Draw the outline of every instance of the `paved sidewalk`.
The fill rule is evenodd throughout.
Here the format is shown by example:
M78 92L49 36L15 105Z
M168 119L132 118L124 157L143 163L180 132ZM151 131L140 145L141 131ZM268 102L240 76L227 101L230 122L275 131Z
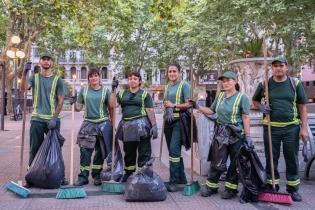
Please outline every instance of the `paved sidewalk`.
M313 172L311 177L311 181L302 180L301 193L304 201L300 203L294 203L291 207L280 205L263 203L247 204L240 204L237 198L230 200L223 200L217 195L207 198L202 198L199 194L189 197L181 196L181 192L173 193L168 193L167 199L162 202L125 202L123 195L109 195L102 192L99 187L96 187L91 184L85 187L89 197L83 199L61 200L55 199L57 190L46 190L31 188L32 193L29 198L23 199L6 190L5 183L9 180L17 181L19 172L20 146L22 121L17 122L6 120L6 129L9 131L0 132L0 210L16 210L20 209L35 210L43 209L50 210L77 209L75 210L92 209L108 209L112 210L121 209L127 209L131 210L136 209L164 210L168 209L172 210L181 209L197 210L207 209L211 210L222 209L243 209L241 210L250 209L270 210L283 209L315 209L315 201L314 197L315 191L315 173ZM70 144L70 133L72 128L77 132L81 123L82 113L76 113L76 121L73 125L71 121L71 116L70 112L63 112L63 116L61 130L62 135L66 138L66 142L64 146L63 151L66 167L66 175L69 176ZM166 166L156 161L154 167L155 171L165 180L168 180L168 170ZM29 148L28 132L29 126L29 120L27 120L27 129L24 156L24 167L26 170ZM75 145L75 174L79 173L79 149ZM157 157L158 155L160 140L152 141L153 154ZM161 130L161 116L157 115L160 132ZM201 184L205 182L205 177L197 177ZM281 186L283 191L285 188L284 178L282 178ZM220 191L224 190L221 182ZM163 155L167 155L164 151ZM241 186L238 190L241 191Z

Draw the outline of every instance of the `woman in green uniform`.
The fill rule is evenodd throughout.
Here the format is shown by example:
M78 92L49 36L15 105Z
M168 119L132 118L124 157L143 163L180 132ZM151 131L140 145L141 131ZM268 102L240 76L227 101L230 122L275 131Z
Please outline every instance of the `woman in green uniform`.
M189 102L190 94L190 87L188 83L181 80L181 69L177 63L168 65L167 74L169 82L166 86L164 96L165 118L164 131L168 149L169 153L169 161L170 165L169 169L170 177L169 182L166 186L169 192L175 192L178 190L177 185L180 184L186 184L187 182L186 176L184 171L184 167L183 160L181 156L181 150L182 142L181 144L180 123L180 112L186 110L190 106Z
M142 80L139 72L131 72L128 76L128 83L129 89L121 90L117 93L117 100L121 107L122 111L122 119L118 125L117 134L117 138L123 141L123 147L125 155L124 157L125 169L125 173L121 182L126 182L129 176L135 172L137 167L140 168L144 166L151 158L151 138L156 139L158 135L158 132L155 115L153 107L153 102L152 98L148 93L148 92L140 88Z
M111 165L111 154L110 156L112 137L112 124L109 117L112 116L112 109L114 102L114 94L111 94L108 88L102 86L100 74L97 69L91 69L88 74L88 86L82 88L79 94L77 102L75 105L75 111L80 112L85 105L84 114L84 120L81 126L78 134L77 141L80 147L80 172L78 176L78 179L74 185L79 186L88 184L88 180L90 169L92 169L92 177L94 180L94 185L101 185L101 172L103 168L104 159L107 158L107 166ZM121 176L122 174L122 159L119 147L116 147L115 167L118 165L116 161L120 161L121 169ZM91 161L91 155L95 149L95 153L92 165L90 167Z
M236 169L236 155L241 145L244 141L248 143L248 145L252 146L252 140L250 137L250 124L249 113L250 107L248 97L238 91L239 87L237 83L236 74L231 71L227 71L218 79L222 81L224 92L220 92L213 103L210 108L206 107L199 107L197 103L193 103L193 106L206 115L212 115L216 113L217 115L216 123L214 131L214 136L211 147L209 157L214 154L217 154L217 157L210 158L211 163L210 170L205 186L201 191L201 196L207 197L217 193L218 191L218 183L221 173L226 170L226 162L228 155L230 158L230 164L228 168L225 183L225 189L221 196L224 199L229 199L235 197L237 194L238 177ZM221 139L223 140L216 143L223 145L220 149L225 146L226 156L219 152L218 153L219 147L213 146L214 139ZM219 157L220 159L220 164L215 163ZM224 155L223 159L221 159Z

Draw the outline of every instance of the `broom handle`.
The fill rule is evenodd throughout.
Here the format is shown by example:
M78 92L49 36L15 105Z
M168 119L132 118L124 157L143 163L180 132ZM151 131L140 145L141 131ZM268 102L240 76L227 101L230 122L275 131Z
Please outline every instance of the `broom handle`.
M74 129L72 125L71 133L71 137L70 154L70 185L73 185L74 181L74 150ZM73 126L75 124L74 109L75 103L73 103L72 106L72 122ZM72 96L73 95L75 95L75 80L73 80Z
M194 179L194 172L193 149L194 148L193 141L193 108L191 108L190 128L191 132L190 134L191 148L191 183L193 183ZM193 94L194 84L193 75L192 58L192 53L190 50L189 61L190 76L191 82L191 93L190 91L191 96L190 97L192 101L193 99Z
M161 136L160 149L159 156L159 160L161 163L162 157L163 144L164 134L164 130L165 122L163 117L162 131Z
M111 171L111 180L114 180L114 169L115 159L114 161L115 155L115 123L116 107L116 96L115 98L115 102L113 108L112 125L112 130L113 128L112 133L112 154ZM113 92L114 96L115 94L115 89Z
M24 86L24 88L20 88L24 91L22 91L23 95L23 114L22 131L21 143L20 158L20 164L19 179L21 185L22 183L22 174L24 158L24 150L25 134L26 116L26 109L27 95L27 91ZM25 84L27 84L27 76L26 74L26 79Z
M275 181L274 168L273 157L272 144L271 131L270 114L266 114L267 123L268 129L268 144L269 148L270 166L271 170L272 184L273 190L275 190ZM267 54L267 50L265 40L265 35L263 38L263 46L264 60L265 78L264 84L265 88L265 96L266 104L269 105L269 95L268 80L268 76L267 59L266 61Z

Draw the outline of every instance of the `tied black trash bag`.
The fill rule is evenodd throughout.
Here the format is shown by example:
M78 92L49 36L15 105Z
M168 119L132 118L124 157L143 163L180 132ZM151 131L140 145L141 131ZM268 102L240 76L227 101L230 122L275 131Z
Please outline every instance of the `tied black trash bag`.
M52 189L59 188L62 181L64 177L64 172L65 168L64 164L60 145L64 143L64 138L60 134L58 130L54 129L48 132L34 159L27 174L25 178L27 182L31 184L32 186L47 189Z
M166 198L167 193L166 188L163 181L157 173L156 173L152 170L152 166L146 165L139 171L134 175L130 176L127 181L125 187L125 192L124 196L127 202L128 201L164 201Z
M119 182L120 182L121 179L123 175L123 164L122 157L119 147L118 149L119 145L116 141L116 147L115 158L114 173L113 177L114 181ZM108 158L107 156L108 162L108 166L103 170L102 171L100 176L102 181L110 181L111 179L111 166L112 162L111 157L112 153L109 153Z
M240 203L254 202L258 202L258 196L264 189L264 184L266 180L266 174L263 166L254 150L254 147L249 147L245 142L240 148L239 153L237 157L237 166L240 180L243 185L243 190L240 197Z

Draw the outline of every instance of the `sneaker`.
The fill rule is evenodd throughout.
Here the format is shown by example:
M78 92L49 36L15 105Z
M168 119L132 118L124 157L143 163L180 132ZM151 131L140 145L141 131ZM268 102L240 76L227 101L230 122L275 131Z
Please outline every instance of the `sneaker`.
M217 193L218 191L218 189L210 188L207 186L205 186L202 188L201 189L200 195L203 197L210 197L212 195Z
M101 185L102 183L101 179L94 179L94 185L97 186Z
M67 180L65 179L67 178L63 178L62 182L61 183L62 186L67 185L69 185L69 181Z
M173 183L167 183L166 186L167 191L170 192L177 192L178 190L177 185Z
M300 194L296 191L288 193L290 194L293 201L297 202L301 202L302 200L302 198Z
M81 186L89 184L88 183L88 181L84 180L79 180L81 179L78 180L72 185L77 186Z
M221 193L221 198L224 199L231 199L237 196L237 190L227 189L226 188L222 194Z
M122 178L121 181L123 183L125 183L127 180L132 174L133 173L125 173Z

